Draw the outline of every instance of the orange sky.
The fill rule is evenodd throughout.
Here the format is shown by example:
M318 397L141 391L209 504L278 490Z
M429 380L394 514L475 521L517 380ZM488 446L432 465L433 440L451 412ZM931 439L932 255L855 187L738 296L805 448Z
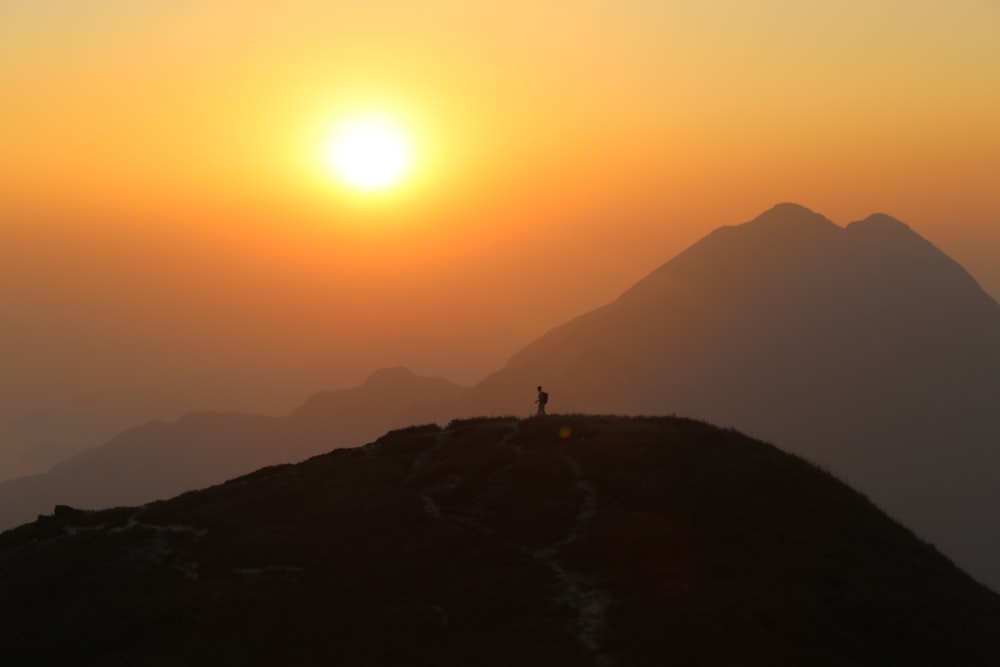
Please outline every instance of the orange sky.
M9 413L0 414L0 450L4 425L47 396L80 402L96 388L171 383L210 368L332 363L328 386L346 386L385 362L472 383L545 329L607 301L718 225L743 222L780 201L797 201L843 224L880 210L903 220L966 266L995 297L1000 287L1000 4L987 0L846 0L814 2L539 0L333 3L318 0L7 0L0 7L0 210L4 337L0 358ZM361 198L335 183L322 166L321 146L331 126L346 114L370 108L392 115L412 130L419 158L412 182L391 195Z

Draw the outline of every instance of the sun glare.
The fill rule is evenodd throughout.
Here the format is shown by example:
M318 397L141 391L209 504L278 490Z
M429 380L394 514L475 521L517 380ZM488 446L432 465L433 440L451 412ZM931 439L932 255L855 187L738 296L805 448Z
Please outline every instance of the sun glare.
M389 118L372 115L352 117L338 124L324 151L326 164L340 181L353 188L368 192L383 191L398 185L406 178L413 166L413 153L411 141L403 129Z

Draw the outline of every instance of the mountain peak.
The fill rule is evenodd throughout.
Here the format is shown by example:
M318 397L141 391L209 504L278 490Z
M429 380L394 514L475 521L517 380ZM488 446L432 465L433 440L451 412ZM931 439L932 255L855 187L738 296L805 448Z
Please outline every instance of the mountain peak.
M890 216L883 213L874 213L862 220L853 222L848 225L847 229L855 231L883 231L887 232L910 231L911 229L908 225Z
M825 217L799 204L787 202L777 204L770 209L759 215L748 223L757 227L765 226L778 228L801 227L808 225L815 227L837 228L837 225Z

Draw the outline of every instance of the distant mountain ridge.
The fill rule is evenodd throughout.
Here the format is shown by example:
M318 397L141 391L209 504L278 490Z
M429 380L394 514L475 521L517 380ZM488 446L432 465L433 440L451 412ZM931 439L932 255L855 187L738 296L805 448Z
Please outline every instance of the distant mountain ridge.
M850 488L808 463L741 434L685 419L559 415L546 418L464 420L391 432L367 447L338 450L299 464L266 468L219 486L146 506L87 513L68 508L0 536L0 655L9 664L308 665L693 665L881 665L990 667L1000 662L1000 597L977 583Z
M0 483L0 527L27 520L59 503L89 507L139 503L215 482L269 463L298 460L336 447L356 445L389 428L474 415L524 415L533 410L534 388L541 383L551 395L550 412L686 415L742 430L826 466L995 589L1000 590L1000 530L993 518L1000 514L1000 418L1000 308L964 269L905 224L881 213L843 227L800 205L782 203L745 224L719 228L642 279L613 302L552 330L514 355L504 367L467 390L442 379L417 378L403 368L380 371L359 388L315 395L286 419L208 414L130 431L103 447L43 476ZM145 468L138 452L155 453Z
M718 229L640 281L615 301L556 328L515 355L502 370L476 385L464 401L495 401L504 410L517 410L524 398L503 384L506 376L531 375L540 371L559 376L565 368L574 368L576 383L556 387L559 404L569 410L609 407L624 410L672 408L662 398L666 396L683 411L692 389L689 376L684 391L671 392L667 372L652 378L659 384L650 390L642 386L650 364L665 365L664 355L703 356L696 363L713 371L699 383L718 393L720 376L728 374L735 360L742 365L755 363L748 353L762 347L794 343L811 354L818 335L830 328L854 327L852 333L876 346L926 316L963 326L962 335L975 346L995 345L994 330L1000 326L1000 307L953 261L900 222L880 214L842 228L823 217L797 205L782 204L743 225ZM956 309L970 306L986 327L971 326ZM668 357L675 370L684 371L696 362ZM781 360L780 355L755 355L768 363ZM864 297L866 290L881 291L876 302ZM934 303L920 303L920 294L937 297ZM882 308L893 305L906 306L906 313ZM902 313L911 319L897 324L891 322ZM705 335L713 336L711 350L704 342ZM921 304L932 307L914 312Z
M298 461L339 447L360 445L390 428L398 428L433 419L448 419L446 407L467 389L440 378L420 377L403 368L388 368L375 372L358 388L317 393L285 418L229 413L190 413L171 423L153 422L127 430L103 446L75 456L45 474L0 482L0 530L27 521L50 511L55 504L95 508L144 503L200 488L276 463Z

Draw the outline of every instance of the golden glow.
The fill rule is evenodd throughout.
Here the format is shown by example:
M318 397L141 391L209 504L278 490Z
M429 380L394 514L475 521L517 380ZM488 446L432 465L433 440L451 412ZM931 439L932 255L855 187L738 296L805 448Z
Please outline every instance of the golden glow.
M150 369L184 376L210 368L310 366L343 350L397 350L388 355L350 354L362 378L375 367L398 363L471 384L547 329L618 297L627 287L719 226L747 220L778 202L797 201L843 225L879 210L899 218L964 264L994 297L1000 297L1000 85L1000 2L993 0L698 1L634 2L543 0L500 2L377 0L371 2L206 0L167 2L0 0L0 86L8 103L0 113L0 292L4 306L0 423L24 396L54 409L53 387L90 405L99 383L172 385ZM339 168L334 138L348 118L388 116L410 151L374 165ZM480 342L496 354L484 363ZM302 397L324 385L302 385Z
M294 12L278 0L127 3L113 0L73 3L3 0L0 24L0 85L11 100L0 124L0 231L30 228L57 239L45 225L91 230L97 224L155 234L225 239L225 247L254 247L285 281L305 270L345 272L337 280L371 289L363 298L358 287L340 297L356 305L352 331L366 318L380 325L443 331L460 315L492 332L497 318L537 332L598 304L716 227L746 219L780 201L798 201L842 224L882 210L911 224L971 267L993 294L1000 294L1000 202L995 194L1000 162L1000 87L992 85L1000 68L1000 4L984 0L791 3L783 0L641 3L538 1L502 3L298 0ZM333 139L350 118L387 117L408 142L409 153L369 166L339 157ZM440 317L399 310L432 298L375 308L404 284L432 295L467 289L461 308L441 306ZM573 253L556 271L569 293L556 313L537 277L561 253ZM499 281L520 295L502 316L494 301L482 298Z
M354 188L368 192L382 191L398 185L407 177L413 166L414 157L412 143L407 134L398 124L386 117L374 115L364 115L347 119L339 123L324 149L325 162L335 176L344 183Z

